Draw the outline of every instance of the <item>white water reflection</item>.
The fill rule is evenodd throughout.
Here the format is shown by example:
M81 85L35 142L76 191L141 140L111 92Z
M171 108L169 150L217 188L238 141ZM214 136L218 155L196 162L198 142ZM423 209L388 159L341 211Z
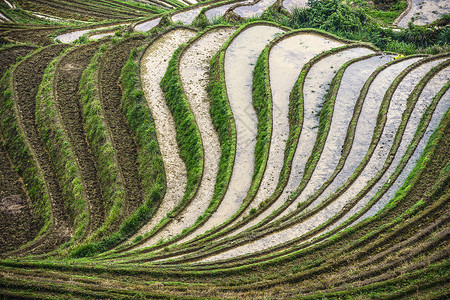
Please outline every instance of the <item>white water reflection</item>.
M256 62L259 55L266 45L278 34L285 31L277 27L266 25L257 25L241 31L229 46L225 55L225 78L228 97L233 114L235 118L236 128L236 153L234 165L228 189L222 201L217 210L205 224L196 231L189 237L181 241L181 243L192 238L193 236L201 234L224 222L236 212L241 205L251 184L254 165L254 149L256 141L257 119L252 103L252 73Z

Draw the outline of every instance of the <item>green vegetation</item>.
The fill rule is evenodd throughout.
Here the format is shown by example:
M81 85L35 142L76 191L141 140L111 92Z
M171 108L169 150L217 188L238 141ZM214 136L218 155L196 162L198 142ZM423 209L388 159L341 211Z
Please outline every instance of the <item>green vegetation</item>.
M368 11L361 8L354 8L349 5L336 0L328 0L314 1L312 0L308 2L309 8L295 9L291 17L272 11L270 11L261 17L266 20L278 22L293 29L304 28L315 28L324 30L337 35L343 38L373 43L377 47L385 51L397 51L404 54L423 53L427 53L434 54L448 51L449 37L449 27L426 27L411 25L407 30L394 31L389 28L384 28L374 21L370 15L378 13ZM400 9L396 7L396 12Z
M199 130L185 94L181 82L178 67L178 61L181 53L185 45L176 50L171 59L168 66L167 71L161 81L161 87L164 94L169 108L174 118L177 133L176 137L178 146L180 152L180 156L186 164L187 174L187 184L185 193L180 203L168 217L173 217L185 207L192 200L196 193L202 178L203 170L203 150L201 138Z
M123 204L125 195L125 190L116 159L115 151L112 145L110 134L107 127L100 99L98 88L98 68L102 55L106 51L107 46L103 45L92 59L91 63L83 73L80 83L81 104L86 136L91 146L93 155L95 157L98 170L100 183L102 187L105 208L107 213L107 217L103 226L94 234L90 238L90 240L96 240L106 235L111 226L117 226L117 222L122 218L122 212L121 208ZM120 240L120 233L117 233L100 244L87 244L77 248L72 252L72 256L90 256L102 249L103 251Z
M12 69L7 71L2 78L0 82L2 89L0 96L0 110L1 120L0 125L4 143L3 146L7 151L14 165L16 171L23 180L29 196L33 203L33 211L36 216L42 220L41 224L42 228L40 234L44 233L51 223L51 218L50 205L48 193L45 187L45 183L43 179L29 144L27 142L20 124L16 110L15 101L13 92L14 88Z
M36 122L42 138L52 159L53 164L62 187L63 195L66 200L66 209L72 220L74 231L73 240L78 240L86 237L89 224L89 207L76 158L62 123L60 114L56 106L55 91L55 71L57 67L59 59L55 58L47 67L36 97L37 102L36 107Z
M309 8L296 9L291 16L277 1L259 17L233 20L233 13L208 21L205 9L233 2L208 3L189 28L205 29L187 44L180 45L171 58L160 85L175 121L177 146L187 169L187 186L182 200L157 226L130 240L152 218L163 203L167 185L177 183L166 177L163 159L158 145L157 130L140 78L140 64L146 46L180 26L171 24L169 15L207 4L203 1L190 7L180 0L160 0L147 4L129 0L38 0L8 0L18 7L11 10L7 2L0 2L0 10L15 23L0 23L0 58L2 74L0 91L0 242L23 234L23 227L14 230L13 225L31 215L37 228L33 234L9 244L6 253L0 253L0 295L5 298L55 298L248 299L409 298L438 299L447 297L449 289L448 241L450 158L450 109L446 101L450 90L448 75L450 68L448 14L428 26L409 25L406 29L393 28L392 21L406 8L403 0L346 1L330 0L309 0ZM244 29L260 25L286 29L287 33L276 36L259 55L253 69L252 102L258 121L254 148L246 149L255 161L251 186L235 199L244 199L239 208L230 212L231 217L204 234L195 235L196 229L214 215L227 190L235 162L237 131L228 96L225 55L230 44ZM318 54L298 69L298 78L289 96L289 134L285 142L284 158L275 191L257 207L250 206L265 179L274 118L280 117L272 98L269 56L275 44L295 34L316 35L347 44ZM207 32L229 24L241 26L223 45L210 62L208 85L211 118L219 136L221 155L213 195L204 207L194 207L193 200L203 179L204 145L180 78L181 59L193 42ZM333 159L333 168L320 183L310 179L332 142L333 123L342 110L336 110L338 94L352 92L344 72L357 61L382 57L385 62L398 53L403 54L377 68L370 76L359 69L366 80L346 115L350 117L340 155L323 159ZM176 219L190 204L200 217L178 235L167 234L160 242L141 249L135 248ZM362 109L378 79L387 81L379 91L378 114L372 116L371 138L356 139ZM304 89L326 91L324 86L316 87L313 73L333 79L321 105L312 111L306 109L309 99ZM133 24L155 17L163 17L160 25L147 33L131 34ZM53 40L59 33L91 29L70 47ZM329 56L357 57L336 68L311 68ZM299 143L309 121L316 116L317 136L307 136L309 147ZM365 146L357 164L346 165L351 149ZM367 56L348 56L343 52L353 48L366 48L375 52ZM113 36L94 43L87 38L101 28L99 32L115 32ZM62 18L63 22L40 19L33 16L34 12ZM237 234L232 234L259 216L259 223ZM303 170L292 164L297 153L301 155ZM281 69L295 58L294 50L285 61L279 60ZM285 189L291 178L298 185L297 190ZM296 206L294 201L306 190L305 201ZM3 188L13 180L21 191ZM273 207L282 194L286 202ZM391 69L398 77L385 78ZM332 186L332 193L320 198ZM321 202L309 208L318 198Z

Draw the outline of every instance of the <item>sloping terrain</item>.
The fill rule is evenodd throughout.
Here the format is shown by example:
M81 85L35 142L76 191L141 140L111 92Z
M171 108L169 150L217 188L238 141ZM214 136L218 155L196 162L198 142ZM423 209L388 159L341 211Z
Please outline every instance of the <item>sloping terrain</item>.
M346 5L334 0L310 1L228 1L162 0L40 1L13 0L0 3L3 21L0 25L1 96L0 100L0 295L6 298L71 299L75 298L224 299L373 299L448 299L449 293L450 65L448 13L428 27L384 28L355 2ZM393 11L402 3L373 4Z

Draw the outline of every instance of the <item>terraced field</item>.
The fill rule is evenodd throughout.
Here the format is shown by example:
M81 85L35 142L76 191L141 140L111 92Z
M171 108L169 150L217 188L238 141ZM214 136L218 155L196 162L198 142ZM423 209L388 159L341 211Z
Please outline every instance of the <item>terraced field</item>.
M5 298L52 298L247 299L322 298L363 299L447 299L450 295L449 239L450 121L450 55L445 35L449 33L448 14L429 27L378 29L406 51L391 52L387 44L380 46L350 39L323 30L298 26L314 12L326 12L327 5L341 5L338 9L353 9L332 0L312 1L225 1L166 0L38 1L17 0L0 3L2 23L0 27L0 236L0 295ZM324 26L342 26L334 13ZM427 45L418 38L438 38L439 42Z

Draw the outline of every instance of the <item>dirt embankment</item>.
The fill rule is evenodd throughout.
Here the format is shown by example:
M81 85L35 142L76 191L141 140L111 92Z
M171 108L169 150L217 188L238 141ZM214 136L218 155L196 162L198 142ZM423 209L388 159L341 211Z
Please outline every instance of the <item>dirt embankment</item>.
M49 156L42 141L36 126L35 114L36 104L35 97L45 69L50 62L67 46L63 45L54 45L32 56L18 66L14 74L15 91L20 120L24 130L25 135L32 148L37 161L42 171L42 175L47 187L49 193L52 213L54 221L50 232L46 237L29 247L32 252L47 252L71 238L71 230L70 219L66 212L63 195Z
M61 119L77 160L86 192L90 207L90 230L92 231L100 227L104 220L105 216L105 212L102 197L102 191L100 186L96 164L86 137L84 131L80 103L81 100L78 92L79 84L83 71L88 65L91 58L97 50L99 43L82 46L64 56L58 66L55 76L55 93L57 106L61 115Z
M34 238L43 224L34 216L31 201L28 197L25 187L21 179L14 170L14 167L6 151L3 146L2 134L0 132L0 252L6 252ZM25 56L35 48L31 46L16 46L9 47L0 51L0 78L8 68L15 63L17 58Z
M99 89L107 123L110 129L114 146L123 177L126 190L126 202L123 207L125 218L132 214L144 201L143 194L137 161L138 157L138 147L132 133L122 112L121 105L122 92L119 83L119 79L122 68L129 56L130 51L136 47L141 42L142 37L138 38L133 38L121 43L109 50L105 54L100 67L99 78L100 85Z

